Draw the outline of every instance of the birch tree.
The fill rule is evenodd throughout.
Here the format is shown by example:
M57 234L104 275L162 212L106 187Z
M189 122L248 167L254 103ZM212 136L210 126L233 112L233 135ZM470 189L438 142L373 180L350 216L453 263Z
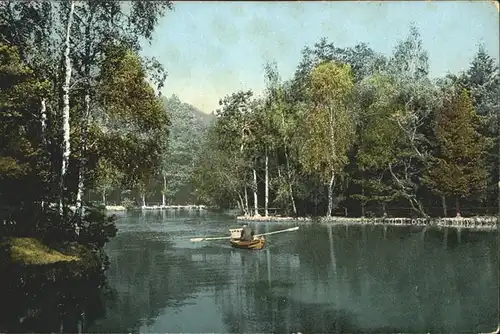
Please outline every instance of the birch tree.
M65 184L71 150L70 143L70 99L69 95L72 70L72 67L70 55L71 47L70 41L75 5L75 1L70 1L69 10L67 16L66 29L66 33L64 47L64 82L62 86L63 98L62 118L63 120L63 142L62 161L60 177L60 184L61 192L59 205L61 213L63 213L64 207L66 185ZM77 234L78 232L78 227L75 227Z
M352 73L349 65L340 64L333 62L325 62L314 69L310 75L308 89L311 110L304 116L305 136L301 156L302 163L306 171L317 174L323 182L327 182L328 190L328 202L327 217L331 216L333 208L333 190L336 180L340 175L348 161L347 154L353 142L354 132L354 124L349 111L349 101L354 85Z
M91 116L102 113L102 108L96 101L96 93L93 88L97 86L100 75L100 64L98 60L103 58L109 45L118 44L135 51L139 50L139 41L141 37L150 42L158 19L164 15L167 9L172 9L172 3L168 1L147 2L143 1L136 1L129 5L114 1L85 1L80 3L76 10L79 23L73 31L74 39L80 41L74 45L73 61L77 76L78 84L76 88L82 101L83 108L80 114L80 125L81 130L80 153L78 161L78 186L76 190L76 202L79 214L82 215L82 199L85 188L88 165L87 157L88 155L87 134ZM156 85L159 92L163 85L166 75L160 64L154 59L147 59L144 64L148 71L152 80Z
M288 197L292 207L293 214L297 216L297 209L295 201L293 186L295 182L295 171L292 164L292 158L293 147L296 142L296 133L297 115L296 110L292 107L291 102L287 95L287 90L280 77L275 63L268 63L265 67L267 85L266 92L266 108L268 127L270 133L268 141L270 148L276 150L278 154L282 151L285 159L285 166L278 165L277 194L283 193L285 198ZM266 160L269 155L266 154Z

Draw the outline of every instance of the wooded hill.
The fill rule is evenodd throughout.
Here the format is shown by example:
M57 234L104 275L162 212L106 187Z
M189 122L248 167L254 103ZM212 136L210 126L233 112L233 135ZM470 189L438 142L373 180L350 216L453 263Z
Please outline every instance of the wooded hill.
M202 144L204 134L215 119L213 115L207 114L187 103L182 102L175 94L170 97L163 97L162 102L164 110L169 119L168 134L168 143L162 155L160 166L156 167L155 172L145 183L144 188L140 187L125 188L120 174L113 173L112 168L108 169L108 177L101 179L94 190L88 194L91 200L120 205L124 202L131 201L130 205L162 205L192 204L196 202L195 193L191 180L195 157L199 155Z

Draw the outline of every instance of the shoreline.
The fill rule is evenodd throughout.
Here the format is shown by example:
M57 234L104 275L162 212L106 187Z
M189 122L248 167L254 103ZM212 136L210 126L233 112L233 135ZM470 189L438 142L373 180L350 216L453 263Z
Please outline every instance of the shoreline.
M127 211L132 210L136 211L141 210L176 210L199 211L206 211L207 207L203 205L165 205L167 206L160 205L146 206L142 206L132 207L127 209L125 206L119 205L108 205L105 207L106 211Z
M261 216L237 216L236 220L244 222L289 222L312 223L312 222L338 224L369 225L413 226L444 227L465 228L483 230L496 230L498 227L498 221L497 217L489 216L462 217L444 218L363 218L343 217L339 216L311 218L312 217L301 217Z

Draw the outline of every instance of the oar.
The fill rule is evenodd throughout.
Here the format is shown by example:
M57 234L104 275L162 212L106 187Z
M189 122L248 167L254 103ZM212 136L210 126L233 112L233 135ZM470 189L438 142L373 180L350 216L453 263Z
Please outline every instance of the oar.
M226 237L199 237L190 239L191 242L198 242L205 241L218 240L231 239L230 235ZM288 229L271 232L260 234L254 235L254 237L256 237L274 234L280 233L287 232L295 231L299 229L298 225L297 227L288 228Z
M295 227L290 228L283 230L282 230L271 232L260 234L255 235L255 237L263 236L268 235L280 233L287 232L295 231L299 229L299 227L297 226Z
M191 242L198 242L205 241L216 240L231 239L231 237L229 236L227 237L199 237L190 239Z

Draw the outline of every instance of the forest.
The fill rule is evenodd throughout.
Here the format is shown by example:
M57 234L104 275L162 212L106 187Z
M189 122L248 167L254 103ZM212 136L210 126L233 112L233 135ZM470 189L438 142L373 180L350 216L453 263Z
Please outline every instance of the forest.
M498 203L499 155L499 80L498 65L480 44L467 70L436 79L429 77L429 58L417 28L412 25L406 38L398 43L390 56L379 54L364 43L346 48L335 47L334 41L325 38L303 49L302 58L291 80L282 80L276 63L265 64L266 91L259 96L250 90L233 92L220 100L215 121L204 136L203 147L196 159L192 180L199 201L222 207L238 207L246 215L268 215L275 212L286 216L436 217L496 214Z

